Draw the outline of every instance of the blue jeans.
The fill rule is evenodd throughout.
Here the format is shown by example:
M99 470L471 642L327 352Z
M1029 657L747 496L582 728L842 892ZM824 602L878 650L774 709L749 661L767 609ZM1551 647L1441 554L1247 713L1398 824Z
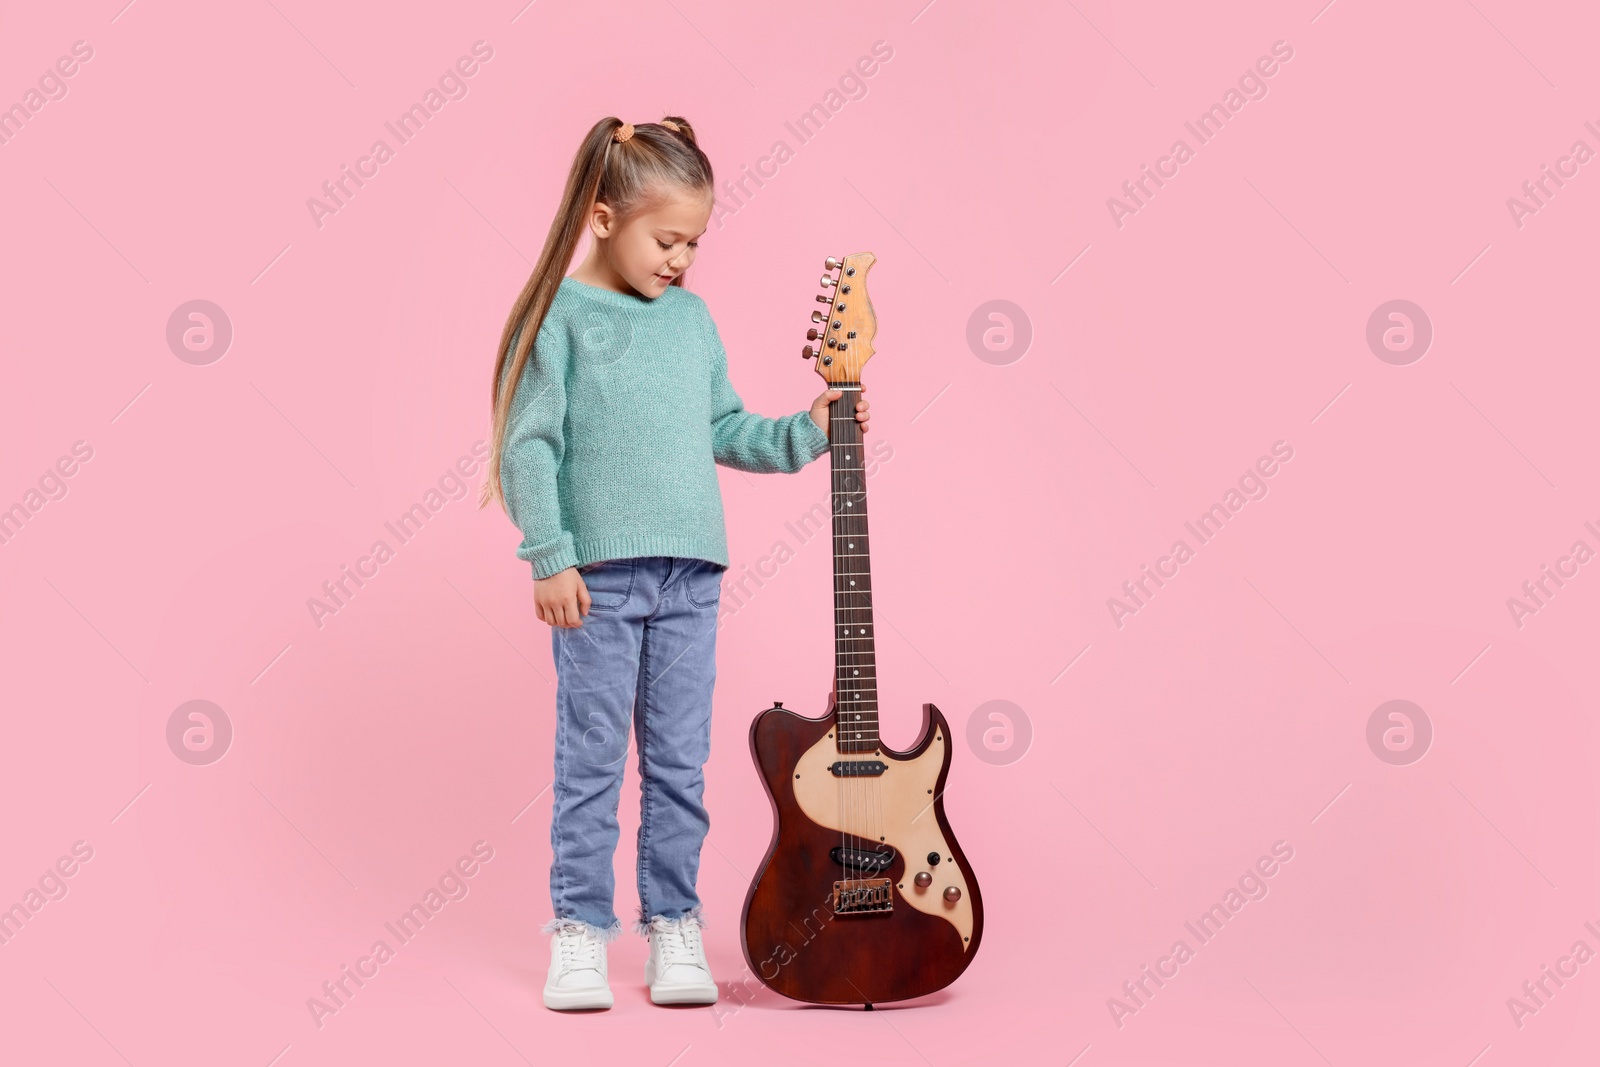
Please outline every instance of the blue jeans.
M696 887L701 847L710 823L703 801L704 765L709 757L717 620L723 566L705 560L656 556L606 561L579 569L593 603L579 628L552 627L553 654L557 668L555 772L551 838L551 895L555 917L543 927L547 933L569 924L586 924L608 941L622 932L614 908L614 853L619 837L618 808L631 724L638 737L641 807L638 841L638 919L633 928L643 934L653 917L677 918L701 913Z

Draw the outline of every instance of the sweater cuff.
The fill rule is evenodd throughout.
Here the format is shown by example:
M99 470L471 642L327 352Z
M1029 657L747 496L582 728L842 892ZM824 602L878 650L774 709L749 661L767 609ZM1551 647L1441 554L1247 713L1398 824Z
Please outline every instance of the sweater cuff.
M568 568L577 566L577 559L572 535L564 530L557 540L532 548L524 546L518 548L517 556L531 563L534 580L548 578Z
M816 426L808 410L797 414L799 445L803 450L809 462L818 458L830 448L830 442L828 434Z

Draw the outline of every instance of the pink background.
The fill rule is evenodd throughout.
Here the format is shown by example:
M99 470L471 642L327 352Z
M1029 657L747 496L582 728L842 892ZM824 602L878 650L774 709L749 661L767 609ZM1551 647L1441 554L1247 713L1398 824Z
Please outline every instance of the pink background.
M1600 125L1594 14L1577 3L976 4L484 3L441 5L108 2L0 10L0 104L19 100L80 39L94 54L0 151L4 199L0 508L22 502L77 441L93 453L0 549L0 648L5 714L0 902L20 901L79 840L94 854L0 951L0 1059L12 1064L548 1063L560 1049L645 1065L860 1058L883 1064L1592 1064L1600 1054L1600 962L1590 962L1519 1026L1506 1002L1597 928L1595 738L1600 563L1589 561L1519 627L1506 602L1600 525L1594 442L1593 246L1600 186L1592 161L1519 227L1506 202ZM746 404L773 416L805 407L821 384L798 355L824 257L871 250L879 351L866 370L875 437L893 449L871 480L886 741L911 745L921 701L938 703L959 733L1003 726L982 704L1009 701L1010 740L957 748L946 809L985 890L987 936L967 975L942 994L871 1015L726 994L716 1010L656 1010L642 988L642 941L612 947L613 1012L568 1018L543 1009L554 670L510 520L457 499L401 547L385 531L485 435L493 345L542 241L580 134L606 113L640 122L686 114L726 179L786 141L794 155L719 220L689 277L718 320ZM767 575L724 621L701 886L716 977L739 982L738 910L771 828L745 743L749 718L774 700L817 714L829 682L829 556L786 528L827 493L823 463L790 478L722 472L735 568ZM494 850L468 887L319 1029L306 1005L479 840ZM191 766L168 747L168 720L188 700L214 701L234 730L223 759ZM1395 765L1367 745L1367 720L1387 700L1414 701L1433 729L1425 759ZM481 39L494 52L410 144L383 129ZM1209 945L1184 930L1280 840L1294 854ZM1432 346L1384 361L1366 342L1369 317L1388 300L1413 301L1432 323ZM1294 51L1209 144L1185 129L1279 40ZM1185 530L1280 440L1294 453L1208 544ZM173 312L200 298L221 307L234 336L191 364L167 343ZM305 203L382 136L396 155L320 228ZM396 556L319 629L306 602L382 537ZM1119 228L1106 203L1181 137L1195 155ZM807 144L787 129L881 41L892 51ZM1195 555L1119 627L1106 603L1183 537ZM968 345L969 322L993 299L1020 307L1033 339L996 353ZM1195 955L1132 1015L1107 1004L1181 938ZM629 764L616 910L631 919L637 780Z

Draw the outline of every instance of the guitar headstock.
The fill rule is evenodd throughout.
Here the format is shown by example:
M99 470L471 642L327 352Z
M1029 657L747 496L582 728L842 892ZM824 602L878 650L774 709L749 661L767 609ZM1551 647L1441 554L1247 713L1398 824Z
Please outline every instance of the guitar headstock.
M872 342L876 332L876 320L867 291L866 274L875 262L875 256L868 251L837 259L828 257L820 284L827 292L816 297L817 301L830 305L827 313L820 310L812 312L813 327L806 332L808 340L820 342L817 346L807 345L803 350L803 358L816 358L816 371L831 384L860 381L861 369L874 352Z

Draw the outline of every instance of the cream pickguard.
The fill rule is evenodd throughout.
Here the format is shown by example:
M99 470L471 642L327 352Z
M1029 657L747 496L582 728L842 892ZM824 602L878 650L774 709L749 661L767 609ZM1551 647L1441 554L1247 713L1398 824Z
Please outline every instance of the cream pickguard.
M940 916L951 922L962 937L963 950L969 944L973 926L972 895L933 814L934 789L946 756L947 739L940 728L926 750L915 759L900 761L881 752L841 754L831 732L805 753L798 763L793 788L799 808L817 825L864 839L863 848L877 843L880 836L905 859L905 873L896 887L898 899L927 914ZM878 759L887 765L881 776L839 778L829 769L836 761ZM923 870L933 876L927 888L916 886L914 879ZM945 889L953 886L961 892L955 903L945 901ZM939 855L938 864L928 864L929 854Z

